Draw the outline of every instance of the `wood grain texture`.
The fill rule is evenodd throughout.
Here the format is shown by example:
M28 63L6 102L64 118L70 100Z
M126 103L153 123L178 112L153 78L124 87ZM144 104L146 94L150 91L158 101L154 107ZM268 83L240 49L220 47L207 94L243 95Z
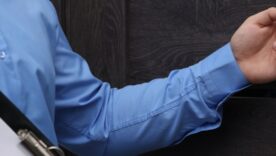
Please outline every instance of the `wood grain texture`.
M104 8L102 20L103 34L103 38L102 42L103 46L103 53L105 53L105 62L107 69L107 74L112 85L118 87L123 87L126 83L127 60L126 43L127 42L126 35L126 7L125 0L102 0L104 4Z
M248 16L266 8L276 5L276 1L272 0L248 0L244 1L228 0L169 0L132 0L128 2L128 17L127 21L128 33L128 83L134 84L150 80L154 78L166 76L170 71L174 69L186 67L197 62L229 41L233 33L238 27Z
M87 61L94 75L105 81L109 82L116 87L122 87L128 84L136 84L148 81L157 78L167 76L170 71L174 69L184 68L197 62L229 41L232 34L244 20L246 17L266 8L276 5L273 0L248 0L244 1L226 0L217 1L215 0L173 0L169 1L163 0L138 0L134 1L104 0L85 0L80 3L76 0L54 0L58 7L61 22L64 29L74 50L84 57ZM254 86L237 95L239 96L247 96L274 97L276 92L276 84L270 84L268 85Z
M166 76L171 70L186 67L197 62L229 41L233 33L247 17L259 11L272 6L276 6L276 0L177 0L131 0L127 1L111 0L82 0L81 2L76 0L63 0L56 4L61 6L59 13L63 27L74 49L82 55L88 62L94 74L102 79L120 87L126 84L135 84ZM222 127L217 130L198 134L189 137L180 145L147 154L145 155L165 155L214 156L252 156L272 156L276 155L276 129L275 125L276 111L275 99L263 98L243 98L229 100L225 106L224 117ZM255 86L239 94L244 97L251 96L255 97L262 96L276 97L276 84L267 84L269 85Z
M87 60L94 75L105 81L109 82L114 86L119 87L125 85L126 73L126 58L125 45L126 41L125 16L125 5L124 1L116 0L89 0L81 2L77 0L65 0L63 6L63 17L61 18L63 27L70 42L74 50L77 52Z
M276 99L252 98L234 98L226 102L224 109L224 116L222 126L218 129L213 131L205 132L190 136L182 143L176 146L145 154L145 156L179 156L183 155L192 156L276 156L276 108Z

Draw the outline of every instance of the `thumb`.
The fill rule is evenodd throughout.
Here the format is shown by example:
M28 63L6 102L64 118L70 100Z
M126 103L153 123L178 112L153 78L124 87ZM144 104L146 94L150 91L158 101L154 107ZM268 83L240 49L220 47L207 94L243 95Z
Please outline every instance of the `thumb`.
M250 17L249 20L254 23L262 26L267 26L273 24L275 21L276 23L276 9L275 7L271 7L273 8L270 8L259 13Z

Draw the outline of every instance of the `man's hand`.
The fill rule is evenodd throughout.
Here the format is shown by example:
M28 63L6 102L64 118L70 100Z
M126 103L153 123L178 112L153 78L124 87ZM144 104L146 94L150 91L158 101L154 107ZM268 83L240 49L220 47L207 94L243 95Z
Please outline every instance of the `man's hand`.
M231 44L234 55L242 71L250 82L254 84L266 83L271 81L276 80L276 8L271 8L250 17L242 24L240 28L236 31L231 40Z

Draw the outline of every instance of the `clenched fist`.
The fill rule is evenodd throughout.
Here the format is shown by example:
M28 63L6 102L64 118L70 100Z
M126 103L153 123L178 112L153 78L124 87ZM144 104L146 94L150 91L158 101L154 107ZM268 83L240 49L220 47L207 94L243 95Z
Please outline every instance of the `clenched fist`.
M250 82L254 84L258 84L270 82L276 80L276 8L271 8L250 17L242 24L240 28L236 31L231 40L231 46L235 57L241 69L245 76Z

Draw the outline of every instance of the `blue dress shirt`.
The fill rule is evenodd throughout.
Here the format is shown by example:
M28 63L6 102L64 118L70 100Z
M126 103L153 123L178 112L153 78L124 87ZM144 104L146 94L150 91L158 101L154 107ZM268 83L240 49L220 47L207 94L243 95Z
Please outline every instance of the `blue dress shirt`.
M136 154L175 144L181 141L189 135L216 128L221 124L221 113L223 101L233 93L248 85L247 81L238 66L233 56L229 43L200 62L188 68L172 71L167 78L157 79L139 85L127 86L121 89L111 88L109 84L100 80L93 76L85 60L77 54L73 52L59 24L54 8L49 0L0 0L0 90L55 144L62 144L79 155L87 156L92 155Z

